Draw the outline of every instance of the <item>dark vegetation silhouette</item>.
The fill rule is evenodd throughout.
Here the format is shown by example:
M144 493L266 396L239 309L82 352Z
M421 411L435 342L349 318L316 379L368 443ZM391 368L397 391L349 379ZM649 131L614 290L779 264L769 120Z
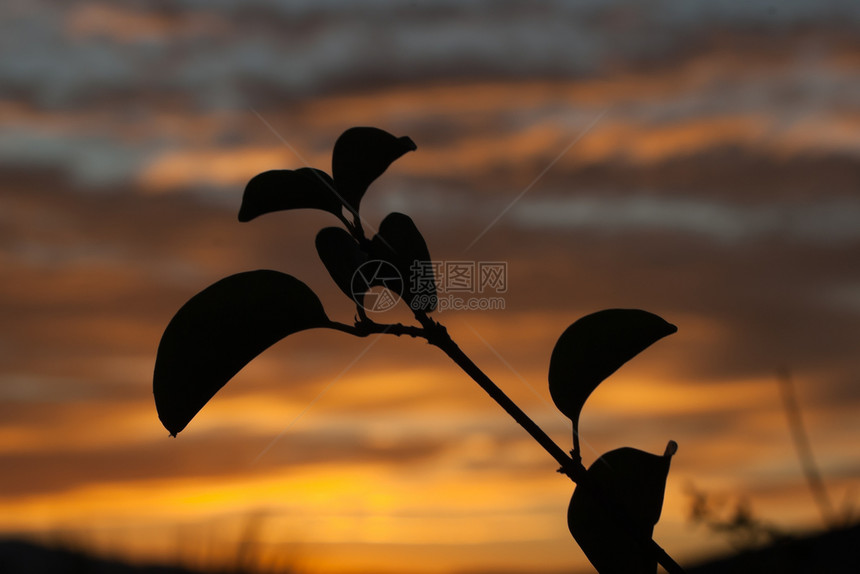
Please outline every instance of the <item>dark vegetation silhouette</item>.
M41 573L60 574L202 574L202 571L175 566L132 564L126 562L96 556L80 548L62 544L45 545L23 540L1 540L0 545L0 573L7 574ZM217 572L209 571L209 574L252 574L248 571L231 571L224 570Z
M249 542L241 539L232 560L227 564L185 564L189 560L179 560L179 565L133 563L116 558L100 556L85 548L84 544L67 542L41 543L19 539L0 540L0 573L5 574L205 574L291 574L296 570L285 562L242 547Z
M364 233L368 224L360 217L360 202L370 184L401 156L418 148L409 137L396 137L378 128L358 127L344 131L334 146L331 175L314 168L267 171L252 178L245 189L238 220L245 222L270 212L307 208L331 212L344 226L323 228L316 236L316 250L336 285L357 305L352 325L330 319L317 295L297 278L272 269L243 272L222 279L191 298L168 323L158 349L154 373L154 395L159 418L172 436L182 431L206 403L251 360L283 337L306 329L326 328L360 337L381 333L422 338L446 354L520 424L561 466L558 471L577 483L569 506L568 523L572 535L600 574L656 573L658 563L672 574L684 571L651 537L660 516L670 461L678 445L671 440L662 456L623 447L604 454L586 470L581 459L578 416L592 391L623 364L660 339L678 330L657 315L638 309L607 309L582 317L564 331L552 352L548 374L550 393L556 406L572 421L573 451L566 453L483 373L451 338L444 326L430 316L437 306L434 278L418 287L412 279L416 268L431 262L426 242L410 217L400 213L387 214L371 238ZM402 298L417 322L411 325L378 323L367 317L368 299L377 304L380 296L392 303Z
M735 497L707 492L689 483L686 488L686 492L690 499L689 519L695 526L703 526L714 533L725 537L737 551L748 551L765 545L787 541L791 538L790 532L761 518L756 515L748 498L744 496Z
M691 484L686 487L690 502L689 521L726 538L737 551L734 555L691 568L688 572L714 574L725 572L741 574L749 572L780 572L785 574L815 572L860 572L860 555L856 551L860 538L860 529L852 497L847 496L842 506L837 508L828 494L824 479L813 454L813 447L803 422L802 411L793 380L788 369L779 369L776 376L783 407L798 460L812 498L821 513L823 529L812 534L795 532L757 516L748 498L704 491Z
M716 559L688 568L688 574L768 574L772 573L787 574L836 574L860 572L860 554L856 551L860 543L860 523L850 526L829 529L815 534L800 537L790 536L781 536L765 546L748 548L726 557Z

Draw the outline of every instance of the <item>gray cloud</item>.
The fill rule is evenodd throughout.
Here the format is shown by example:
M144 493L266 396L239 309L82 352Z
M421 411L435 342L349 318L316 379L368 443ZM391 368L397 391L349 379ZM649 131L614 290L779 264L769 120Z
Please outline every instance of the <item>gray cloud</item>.
M518 203L511 211L511 221L525 226L546 229L574 230L579 229L601 232L633 232L664 231L701 236L717 241L737 244L774 236L790 240L826 244L837 242L857 242L860 238L860 199L823 199L812 205L802 204L773 203L754 205L740 205L691 198L660 198L637 193L619 198L593 196L528 198Z
M484 75L577 75L596 72L606 61L647 62L684 50L701 30L720 28L788 33L795 24L854 26L860 19L851 0L820 2L783 2L775 9L768 1L745 1L681 5L669 2L548 2L538 8L529 2L490 2L411 4L389 1L354 3L183 2L180 9L154 10L137 2L102 4L75 3L59 6L54 2L6 3L1 35L6 56L0 61L0 79L7 92L28 91L43 105L82 104L96 94L179 90L206 104L236 103L245 86L261 83L287 92L310 93L329 86L373 80ZM150 16L159 18L151 34L136 38L133 21ZM89 18L83 34L68 30L69 22L83 14ZM132 29L116 29L115 20Z

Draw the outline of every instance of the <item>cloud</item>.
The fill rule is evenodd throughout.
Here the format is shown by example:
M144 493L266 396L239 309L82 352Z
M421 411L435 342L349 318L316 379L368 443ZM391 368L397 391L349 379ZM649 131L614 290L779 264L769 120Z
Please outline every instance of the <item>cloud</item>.
M612 198L598 196L527 199L520 202L513 208L510 217L515 223L541 229L557 228L565 230L588 229L611 233L636 232L674 232L704 237L720 242L739 244L772 236L781 237L793 241L827 244L838 242L856 243L860 236L860 228L855 224L860 218L860 202L851 199L818 201L814 205L802 204L789 204L737 205L692 199L651 197L642 193L632 197Z
M647 8L625 2L575 4L551 2L538 9L527 3L472 3L466 8L456 3L428 6L383 2L363 3L359 9L344 1L321 4L291 3L184 2L173 10L142 9L138 3L79 3L59 9L47 1L7 5L2 31L5 43L17 56L0 61L0 79L7 90L28 92L45 105L82 104L94 94L148 92L188 93L203 106L243 102L246 90L262 86L285 93L311 94L340 85L446 77L503 76L581 76L597 73L606 62L617 62L624 67L668 60L696 45L690 41L714 29L743 32L751 26L778 38L791 33L792 26L856 25L857 17L850 1L831 1L808 6L801 2L783 3L775 10L766 1L724 3L681 8L665 2L649 2Z

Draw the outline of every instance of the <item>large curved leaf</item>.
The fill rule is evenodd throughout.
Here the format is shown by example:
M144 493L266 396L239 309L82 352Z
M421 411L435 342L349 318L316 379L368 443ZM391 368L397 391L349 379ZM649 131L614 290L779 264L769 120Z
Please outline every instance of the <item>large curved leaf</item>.
M600 574L655 574L658 561L651 544L653 530L661 514L665 487L672 455L676 452L677 444L671 440L664 455L660 456L631 448L622 448L605 453L588 469L585 479L576 487L568 509L568 522L569 530L588 558Z
M370 127L355 127L347 130L339 137L334 146L332 160L332 174L337 187L348 207L357 213L361 199L371 183L377 178L396 160L406 153L417 149L415 143L408 137L397 137L381 129Z
M366 291L365 284L354 281L355 272L367 261L367 257L353 237L345 230L339 227L328 227L321 230L316 236L315 245L320 258L334 281L343 292L357 303L362 305L362 297Z
M557 342L551 356L548 379L551 396L558 409L573 421L574 437L578 436L578 423L581 409L592 392L600 383L633 357L658 340L677 331L676 327L654 314L638 309L609 309L590 314L578 320L566 329Z
M313 208L327 211L340 216L343 204L335 191L334 183L331 177L321 170L306 167L295 170L272 170L261 173L252 178L245 188L238 218L242 222L247 222L261 215L275 211L304 208Z
M310 288L292 276L269 270L259 270L229 276L215 283L193 297L179 309L166 328L159 345L154 371L153 388L159 418L173 436L182 430L205 404L240 370L255 357L276 342L290 334L306 329L328 326L329 321L319 300Z
M399 271L404 286L402 296L411 309L427 312L435 310L437 301L437 293L429 251L423 237L410 217L401 213L394 212L386 216L380 224L378 232L372 241L373 256L389 262Z

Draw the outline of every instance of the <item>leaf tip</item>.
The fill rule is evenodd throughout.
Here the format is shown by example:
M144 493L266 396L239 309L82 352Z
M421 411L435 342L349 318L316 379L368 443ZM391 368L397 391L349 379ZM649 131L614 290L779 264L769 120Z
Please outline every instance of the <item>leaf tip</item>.
M418 149L417 146L411 138L407 136L403 136L398 139L400 144L404 150L409 151L415 151Z
M238 222L248 222L255 218L259 214L254 212L250 209L247 201L246 201L244 197L238 213Z
M676 454L678 449L678 445L676 441L673 440L669 440L663 455L666 458L670 458Z

